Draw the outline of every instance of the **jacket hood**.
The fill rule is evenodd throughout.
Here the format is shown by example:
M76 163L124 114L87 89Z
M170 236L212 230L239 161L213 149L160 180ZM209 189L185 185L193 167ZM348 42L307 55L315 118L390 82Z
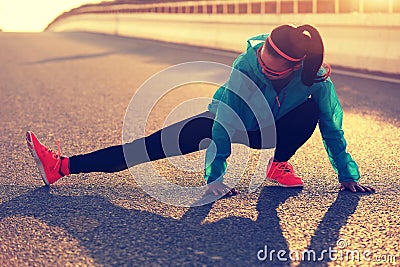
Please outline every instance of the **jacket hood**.
M247 40L247 48L245 54L247 61L253 72L259 79L264 80L265 78L264 74L262 72L261 67L258 62L257 57L257 51L259 47L263 45L269 34L261 34L256 36L252 37Z
M248 39L247 42L247 51L249 51L249 49L253 49L256 52L260 45L263 44L269 35L270 34L261 34L256 36L255 36Z

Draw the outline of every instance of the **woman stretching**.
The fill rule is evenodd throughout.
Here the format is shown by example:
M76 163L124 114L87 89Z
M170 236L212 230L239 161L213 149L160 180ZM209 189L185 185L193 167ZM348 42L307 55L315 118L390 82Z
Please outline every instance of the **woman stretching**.
M267 168L267 179L275 182L284 187L303 187L302 178L295 175L293 168L288 161L303 144L310 138L318 124L323 139L323 143L333 168L337 172L341 190L347 189L353 192L374 192L375 188L360 185L358 181L360 176L357 164L346 150L346 142L342 128L342 110L332 82L329 77L330 67L322 67L324 52L322 39L318 31L308 24L297 27L289 25L282 25L273 29L271 33L257 36L248 40L247 51L240 55L233 63L233 69L252 81L257 86L272 112L275 128L273 132L264 130L257 121L257 115L248 106L253 104L245 102L234 90L229 89L227 85L233 82L239 91L254 90L247 87L243 78L233 72L225 85L220 87L215 93L211 104L206 112L169 126L154 133L126 144L109 147L86 154L68 157L60 155L60 149L56 153L44 146L30 130L26 134L27 144L36 162L45 185L54 183L61 178L70 174L97 172L117 172L139 164L164 158L168 156L183 155L207 148L205 170L204 176L208 186L206 193L217 195L236 194L237 190L228 188L222 181L227 167L226 159L231 155L231 143L241 143L256 149L271 148L270 142L261 142L267 131L276 139L275 155L269 160ZM161 140L174 140L178 137L179 142L166 156ZM241 122L233 120L226 111L227 107L234 111ZM124 157L124 150L128 152L128 157ZM240 128L239 123L246 128ZM213 140L209 143L203 140Z

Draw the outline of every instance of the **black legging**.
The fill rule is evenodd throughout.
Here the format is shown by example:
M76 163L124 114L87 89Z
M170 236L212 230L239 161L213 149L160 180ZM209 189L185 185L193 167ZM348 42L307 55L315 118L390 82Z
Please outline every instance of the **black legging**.
M95 172L117 172L142 163L165 158L171 156L183 155L204 149L208 147L211 141L212 135L212 128L214 121L214 114L208 111L179 122L158 131L146 137L137 139L130 143L109 147L86 154L73 156L70 157L69 165L71 174ZM315 129L319 116L318 105L311 99L308 100L285 115L275 122L276 132L276 147L274 157L276 161L284 162L289 160L295 153L311 136ZM248 131L250 132L239 133L232 137L231 143L242 143L252 148L256 148L260 149L261 137L260 131ZM168 154L166 155L163 148L163 144L166 144L166 140L175 140L179 137L176 147L168 148ZM127 156L127 158L124 157L124 149ZM248 138L243 138L244 133Z

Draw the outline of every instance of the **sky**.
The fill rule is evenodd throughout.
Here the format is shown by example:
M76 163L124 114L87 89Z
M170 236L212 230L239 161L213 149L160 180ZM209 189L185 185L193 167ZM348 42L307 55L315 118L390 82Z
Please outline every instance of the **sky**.
M34 32L41 31L56 17L62 13L80 5L88 3L102 2L98 0L0 0L0 28L4 31Z

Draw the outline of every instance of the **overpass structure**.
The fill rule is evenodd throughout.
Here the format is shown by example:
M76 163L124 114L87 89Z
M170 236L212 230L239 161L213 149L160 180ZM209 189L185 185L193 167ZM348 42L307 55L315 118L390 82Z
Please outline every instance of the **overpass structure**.
M240 52L245 49L246 41L251 36L267 32L272 28L280 24L291 23L297 25L309 23L318 27L325 40L326 51L326 61L334 65L376 72L380 72L398 75L400 71L400 49L398 49L400 42L400 0L375 1L369 0L346 1L342 0L230 0L227 1L187 1L140 4L127 4L120 1L98 5L86 5L63 14L50 23L46 30L53 31L85 31L136 37L215 48Z

